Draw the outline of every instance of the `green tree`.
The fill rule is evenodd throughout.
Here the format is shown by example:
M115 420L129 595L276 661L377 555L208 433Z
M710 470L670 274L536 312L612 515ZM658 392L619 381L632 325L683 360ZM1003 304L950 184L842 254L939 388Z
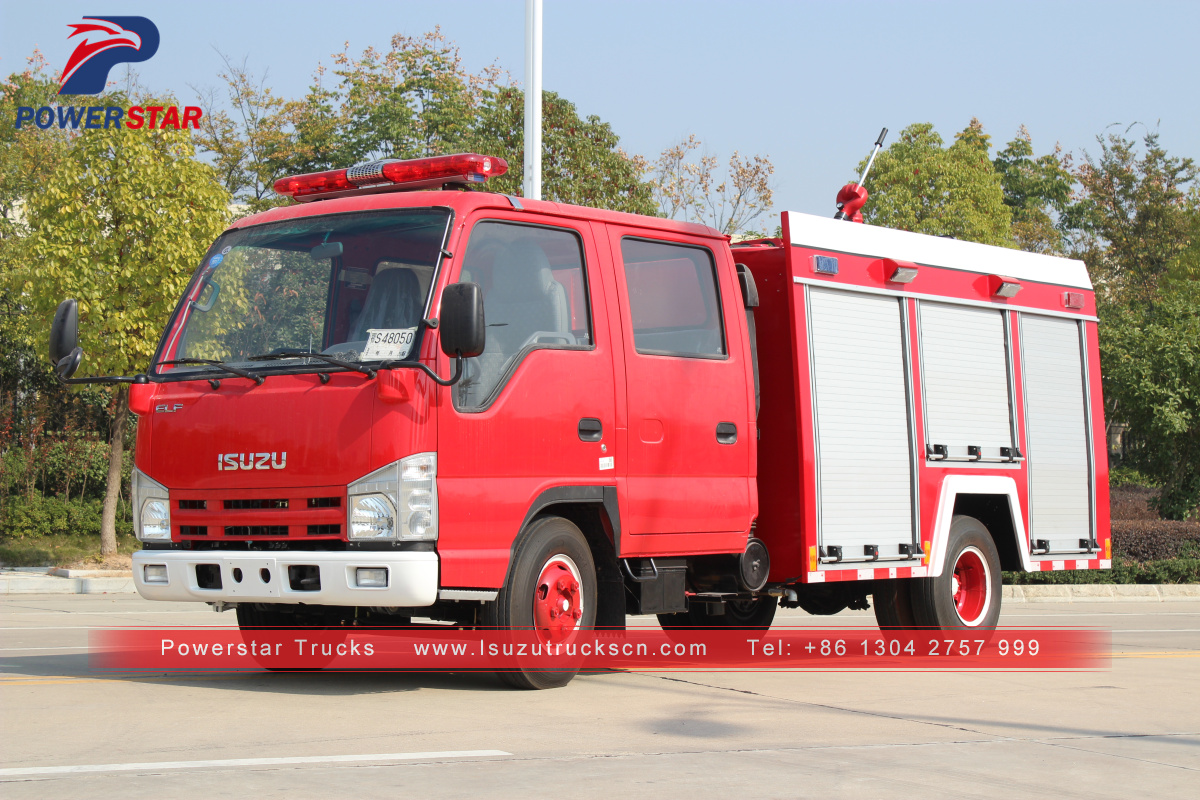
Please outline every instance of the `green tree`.
M543 154L542 172L543 198L552 201L644 214L655 214L650 185L641 180L647 166L643 158L626 154L619 146L619 138L610 125L593 114L581 119L574 104L553 92L545 91L543 95ZM490 190L520 195L523 178L524 144L524 93L513 87L501 87L487 98L474 123L467 144L472 150L505 158L510 166L502 178L489 180Z
M946 235L961 239L1001 246L1014 246L1011 226L1012 214L1005 202L1002 181L989 156L990 139L976 118L956 138L948 148L930 123L916 123L905 128L895 142L879 154L867 180L870 196L862 211L867 223L934 235ZM856 175L867 165L865 158L857 167Z
M1070 171L1071 162L1069 157L1062 154L1061 147L1056 144L1053 152L1035 158L1031 135L1023 124L1017 134L995 157L994 165L1001 178L1005 203L1012 211L1012 234L1020 248L1028 251L1060 255L1063 250L1063 236L1056 223L1056 216L1065 212L1071 202L1071 191L1075 180Z
M36 341L44 342L54 307L65 296L79 300L81 343L86 353L84 373L127 374L145 368L167 320L189 278L211 241L220 233L228 220L229 193L222 188L212 168L195 160L192 139L187 131L111 129L83 131L41 190L28 195L28 263L23 270L23 300L40 323ZM102 519L102 555L115 552L115 515L121 488L121 471L128 412L128 390L124 385L114 391L107 488ZM110 103L125 104L125 98L111 95Z
M1161 492L1155 502L1160 513L1170 519L1182 519L1195 514L1200 500L1200 280L1165 281L1160 296L1152 303L1136 302L1130 305L1107 308L1100 330L1105 394L1109 409L1129 426L1124 453L1133 466L1161 482Z
M1115 133L1097 137L1101 152L1095 157L1087 152L1075 175L1082 187L1080 199L1064 214L1064 226L1072 235L1072 252L1088 264L1094 283L1115 302L1152 299L1162 278L1188 249L1194 235L1199 208L1196 185L1200 172L1192 159L1170 156L1159 143L1158 132L1147 131L1142 138L1140 151L1136 140Z

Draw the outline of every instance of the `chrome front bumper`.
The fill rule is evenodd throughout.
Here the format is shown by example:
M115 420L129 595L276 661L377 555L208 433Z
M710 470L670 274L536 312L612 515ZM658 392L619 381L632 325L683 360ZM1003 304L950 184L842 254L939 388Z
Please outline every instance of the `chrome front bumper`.
M280 603L352 606L431 606L438 598L439 559L435 552L423 551L371 552L301 551L248 552L144 550L133 554L133 575L137 591L146 599L180 601ZM320 588L309 590L292 588L289 576L290 566L319 568ZM358 587L355 572L360 567L388 569L387 587ZM210 564L220 570L221 588L200 588L196 567ZM167 582L146 583L145 565L165 565L167 572Z

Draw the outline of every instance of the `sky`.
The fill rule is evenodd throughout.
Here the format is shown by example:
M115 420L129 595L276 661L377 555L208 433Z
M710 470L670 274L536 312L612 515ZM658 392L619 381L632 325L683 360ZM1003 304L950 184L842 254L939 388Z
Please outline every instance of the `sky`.
M582 115L595 114L612 125L626 150L652 157L691 133L724 162L732 152L768 155L776 167L773 228L781 209L833 215L836 190L854 175L882 127L890 128L888 142L912 122L931 122L947 142L976 116L1000 148L1025 124L1039 155L1057 143L1077 156L1098 151L1096 135L1140 123L1157 131L1170 154L1200 159L1200 101L1197 97L1196 31L1200 31L1200 2L894 1L827 2L618 0L591 3L544 0L544 86L574 102ZM353 54L369 46L386 48L393 33L419 35L437 26L460 47L465 68L474 72L494 63L524 82L524 0L369 0L185 3L0 1L0 72L21 71L36 46L60 70L71 53L68 24L95 13L148 16L161 31L161 48L151 60L136 66L143 86L194 102L197 88L218 88L223 54L268 78L268 84L283 96L302 97L317 66L348 44Z

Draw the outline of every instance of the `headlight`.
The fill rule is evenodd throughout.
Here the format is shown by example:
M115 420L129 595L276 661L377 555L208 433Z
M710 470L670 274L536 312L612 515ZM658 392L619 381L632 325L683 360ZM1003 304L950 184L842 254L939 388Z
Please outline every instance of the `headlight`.
M363 495L353 496L350 508L349 539L395 539L395 509L390 499L384 494L375 493Z
M136 511L134 522L135 534L140 541L170 541L171 537L170 508L169 493L166 487L153 480L135 468L132 477L132 494L133 506Z
M352 540L436 540L438 536L437 522L436 453L423 453L404 458L366 476L348 487L348 538Z

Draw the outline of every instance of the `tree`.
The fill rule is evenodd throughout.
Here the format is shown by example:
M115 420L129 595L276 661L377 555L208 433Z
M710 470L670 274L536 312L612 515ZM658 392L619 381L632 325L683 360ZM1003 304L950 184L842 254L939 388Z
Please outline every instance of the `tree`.
M1080 200L1065 213L1064 226L1072 233L1072 248L1076 256L1084 259L1099 290L1113 296L1113 302L1152 298L1161 279L1187 250L1195 228L1199 204L1195 185L1200 173L1192 159L1169 156L1159 143L1158 132L1147 131L1142 138L1140 155L1137 141L1115 133L1096 137L1101 149L1097 157L1085 152L1084 161L1075 172L1082 189Z
M1010 208L1012 215L1012 234L1021 249L1040 253L1061 254L1063 250L1063 236L1056 223L1056 217L1064 213L1070 204L1074 177L1070 172L1071 158L1063 155L1060 145L1056 144L1053 152L1035 158L1031 136L1023 124L1017 134L995 157L994 165L1001 178L1005 204Z
M672 219L680 218L709 225L728 235L736 235L746 232L750 224L769 211L772 205L773 193L770 179L775 169L768 156L756 155L743 159L736 150L729 159L726 176L722 179L717 172L719 161L715 155L702 152L698 160L691 160L691 152L699 150L701 143L693 134L669 147L651 164L651 185L654 199L662 215Z
M28 195L28 264L23 270L23 299L40 324L34 335L44 343L54 305L67 296L79 299L81 344L87 354L85 372L126 374L145 368L167 320L189 278L207 248L227 223L229 198L211 167L196 161L189 131L112 129L84 130L41 190ZM116 551L115 523L128 411L128 389L124 386L114 391L107 490L103 509L101 553L106 555ZM109 103L126 104L121 96L108 96Z
M989 156L990 139L977 119L972 119L970 125L957 135L953 144L947 148L930 123L916 123L904 129L897 140L877 157L867 181L870 196L862 211L867 223L934 235L946 235L961 239L1002 246L1012 246L1011 212L1005 204L1002 182ZM858 165L856 174L860 174L866 163L866 158Z
M1162 484L1155 503L1160 514L1170 519L1183 519L1195 514L1200 500L1200 280L1165 281L1160 296L1152 303L1136 302L1128 306L1109 308L1100 327L1105 396L1111 414L1116 414L1129 426L1125 450L1127 460Z
M619 138L610 125L593 114L581 119L573 103L553 92L545 91L543 95L543 151L542 172L543 198L552 201L644 214L655 213L649 185L640 180L646 165L641 157L628 155L619 145ZM524 93L515 87L501 87L487 98L474 123L468 141L469 149L505 158L510 166L502 178L489 180L489 190L522 195L524 151Z

